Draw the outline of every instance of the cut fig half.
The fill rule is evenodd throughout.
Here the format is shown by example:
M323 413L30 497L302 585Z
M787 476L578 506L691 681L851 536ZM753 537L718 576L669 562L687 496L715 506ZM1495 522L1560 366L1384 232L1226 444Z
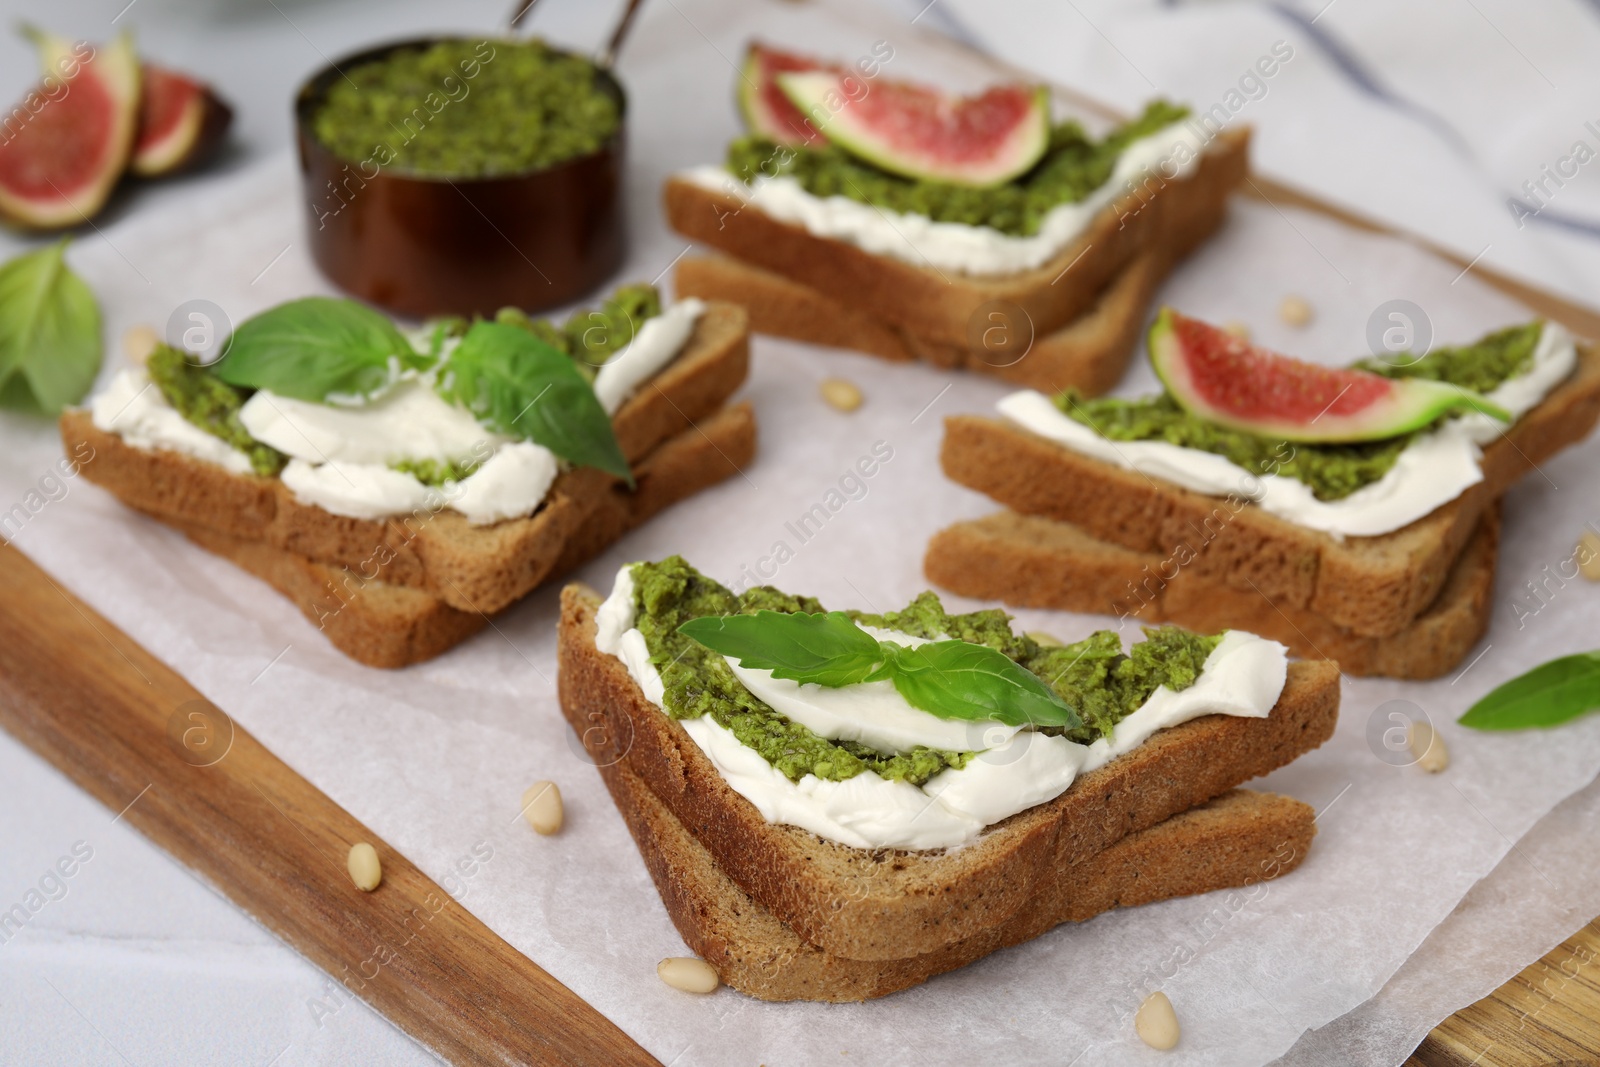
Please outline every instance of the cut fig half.
M97 49L58 36L30 30L49 74L7 117L0 132L0 216L26 228L58 229L86 222L102 209L130 159L136 131L140 92L140 66L128 33Z

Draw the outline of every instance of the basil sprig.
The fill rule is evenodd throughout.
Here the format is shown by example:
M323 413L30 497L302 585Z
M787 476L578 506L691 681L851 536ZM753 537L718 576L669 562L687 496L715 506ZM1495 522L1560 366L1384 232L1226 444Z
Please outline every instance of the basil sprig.
M7 406L33 408L52 413L83 398L100 369L102 353L100 312L90 288L66 266L63 256L69 240L65 239L16 258L0 266L0 398Z
M835 688L888 678L910 705L943 719L1002 722L1011 725L1061 726L1072 730L1082 725L1077 713L1038 677L991 647L957 640L936 641L909 648L892 642L875 640L842 612L796 613L761 611L751 614L700 617L683 623L677 630L719 654L738 660L743 667L771 671L774 677Z
M1600 707L1600 651L1566 656L1553 660L1501 685L1479 700L1458 720L1462 725L1481 730L1509 730L1560 725Z
M475 322L449 357L438 388L444 398L460 402L491 430L532 440L576 465L595 467L633 484L631 471L616 439L612 425L591 386L568 357L527 330L500 322Z
M224 355L211 368L222 381L238 387L266 390L279 395L312 402L349 398L355 400L370 398L392 384L395 370L428 368L435 360L417 351L387 316L352 300L310 296L274 307L243 322L227 342Z

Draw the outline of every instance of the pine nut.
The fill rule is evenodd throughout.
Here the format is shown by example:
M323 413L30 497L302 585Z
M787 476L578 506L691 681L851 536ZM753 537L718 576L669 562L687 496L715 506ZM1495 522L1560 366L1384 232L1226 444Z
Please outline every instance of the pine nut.
M1180 1028L1173 1006L1165 993L1158 991L1149 995L1138 1009L1135 1018L1135 1027L1139 1037L1149 1046L1158 1050L1170 1050L1179 1042Z
M1223 331L1241 340L1248 342L1251 338L1251 330L1247 324L1238 320L1230 320L1222 326Z
M1291 327L1302 328L1310 324L1315 315L1308 301L1297 295L1291 294L1284 297L1280 303L1279 314L1282 321Z
M1430 773L1439 773L1449 765L1449 754L1442 738L1427 721L1413 721L1408 729L1408 744L1418 767Z
M1584 530L1578 541L1575 555L1581 575L1589 580L1600 581L1600 536L1592 527Z
M831 378L823 381L820 386L820 392L823 400L830 406L842 412L850 412L859 408L863 402L863 395L860 389L852 383L842 379Z
M1048 648L1063 647L1065 643L1053 635L1043 631L1028 631L1025 636L1029 637L1042 647Z
M371 892L378 887L382 879L381 864L375 848L368 843L362 842L354 845L350 848L347 859L347 868L355 886L365 892Z
M124 333L122 339L123 350L130 362L136 365L144 365L162 339L153 327L145 324L129 327Z
M522 799L524 818L537 833L547 836L555 834L561 830L564 819L564 808L559 788L551 781L537 781L524 792Z
M674 957L661 960L657 968L658 976L668 985L681 991L704 994L714 992L720 983L717 973L706 961L693 957Z

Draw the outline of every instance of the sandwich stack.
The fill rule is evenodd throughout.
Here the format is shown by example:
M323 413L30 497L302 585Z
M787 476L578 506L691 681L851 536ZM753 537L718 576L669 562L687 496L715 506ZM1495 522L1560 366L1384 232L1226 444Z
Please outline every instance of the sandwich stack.
M556 474L544 498L528 514L480 524L448 507L426 506L380 517L352 517L304 499L278 476L235 471L164 442L151 443L136 420L139 405L99 401L111 418L99 421L95 407L63 413L59 427L69 455L82 457L82 473L129 505L181 531L198 545L233 562L286 596L343 653L368 666L398 668L437 656L488 625L490 619L539 585L578 566L659 511L734 475L754 458L757 426L749 403L727 403L748 374L748 328L742 308L709 302L671 362L642 381L610 416L616 443L633 475L633 486L595 467L572 465Z
M1156 103L1139 119L1097 141L1072 122L1053 128L1027 172L975 190L916 152L932 152L961 135L946 129L921 130L917 146L882 145L852 127L877 120L898 130L917 124L893 102L912 96L940 102L918 113L958 115L1007 93L1037 102L1039 126L1049 131L1048 103L1035 86L1004 86L962 101L920 86L874 83L871 71L842 69L755 45L747 56L740 100L750 134L730 148L730 167L703 166L671 177L664 188L668 224L720 255L682 258L674 276L678 294L742 303L755 331L856 350L886 359L972 369L1036 388L1100 394L1121 378L1150 300L1167 273L1222 223L1228 196L1247 174L1249 129L1209 127L1168 104ZM918 209L917 190L954 201L996 191L1021 202L1058 172L1089 159L1093 186L1041 213L1033 230L1013 224L1005 232L975 207L958 223L952 210ZM843 105L800 109L798 93L819 78ZM961 146L965 154L1005 155L1011 126L993 133L997 146ZM846 168L829 182L804 176L831 166ZM895 207L887 207L862 186L868 181Z
M728 757L665 711L658 681L641 683L624 635L620 651L601 650L618 627L598 593L574 584L563 591L558 647L560 703L626 821L674 923L693 952L710 962L725 984L764 1000L858 1001L891 994L1067 923L1086 920L1109 909L1232 887L1248 887L1291 872L1303 861L1315 833L1314 812L1299 800L1239 789L1240 784L1290 762L1331 737L1338 712L1338 668L1325 661L1276 662L1281 686L1266 698L1259 717L1207 713L1158 731L1047 799L992 821L979 836L956 847L855 847L796 824L784 807L752 803L741 770L727 778ZM1013 783L1040 774L1040 763L998 767Z
M1564 345L1567 359L1536 401L1484 436L1475 479L1391 530L1364 536L1317 528L1268 510L1250 498L1252 476L1240 468L1236 491L1197 491L1135 461L1120 462L1116 449L1099 456L1027 428L1013 418L958 416L947 419L940 461L948 478L990 496L1008 510L950 526L932 538L925 556L925 573L935 584L966 596L1000 599L1012 605L1114 615L1148 622L1169 621L1202 631L1234 626L1272 637L1301 655L1335 659L1346 673L1416 679L1439 677L1461 662L1487 630L1501 523L1501 497L1518 479L1567 446L1586 438L1600 416L1600 354L1551 323L1539 335L1552 352ZM1410 495L1434 491L1423 472L1389 497L1408 507ZM1007 398L1001 409L1017 412L1016 398Z

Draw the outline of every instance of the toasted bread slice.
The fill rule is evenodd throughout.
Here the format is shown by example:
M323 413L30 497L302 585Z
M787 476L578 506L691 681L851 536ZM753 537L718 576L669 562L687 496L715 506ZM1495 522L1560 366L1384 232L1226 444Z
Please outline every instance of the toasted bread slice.
M893 993L1042 934L1061 923L1084 921L1107 910L1222 889L1256 885L1294 870L1304 859L1315 833L1314 812L1305 803L1285 797L1238 789L1130 835L1065 871L1013 918L958 942L905 959L857 960L834 955L805 941L728 877L710 852L625 763L600 764L601 773L636 842L672 920L690 949L713 966L724 984L764 1001L860 1001ZM582 734L587 725L580 719L572 724Z
M935 852L870 851L841 846L793 826L767 824L755 807L732 789L679 724L646 699L619 660L596 649L594 612L601 601L595 592L573 584L563 591L558 647L560 701L569 720L602 727L581 732L605 751L594 754L597 762L626 761L739 886L807 941L836 955L863 960L901 959L934 951L1001 924L1027 908L1071 867L1119 840L1293 760L1332 736L1339 700L1338 668L1327 661L1292 662L1285 689L1269 717L1257 720L1213 714L1161 732L1133 751L1082 777L1059 797L1004 820L965 848Z
M1143 252L1158 248L1179 256L1216 227L1225 213L1227 195L1244 180L1248 167L1249 129L1240 127L1222 131L1206 149L1191 177L1173 181L1153 180L1103 209L1083 232L1041 267L1002 276L968 275L871 253L840 240L814 236L802 227L780 221L734 195L678 177L669 178L663 190L667 220L675 230L731 256L793 280L850 307L870 309L876 317L933 343L966 348L970 322L984 305L998 300L1021 308L1039 336L1052 333L1083 315L1114 277Z
M974 416L948 417L941 455L942 470L955 482L985 493L1012 511L1073 523L1098 540L1164 559L1193 553L1192 571L1235 589L1268 597L1281 607L1308 610L1360 636L1385 637L1400 632L1438 597L1450 571L1487 508L1527 471L1589 434L1600 417L1600 352L1583 344L1574 374L1483 451L1483 480L1425 517L1387 535L1336 539L1244 504L1236 513L1224 500L1087 457L999 419Z
M1003 356L968 342L958 345L921 340L912 333L773 272L721 256L685 256L677 266L673 290L680 295L737 302L749 309L752 330L810 343L857 350L893 361L921 360L940 367L973 369L1022 385L1054 393L1072 387L1087 395L1100 395L1121 380L1144 325L1144 312L1175 259L1164 249L1144 252L1123 269L1082 316L1052 333L1027 340L1018 337L1016 324L1003 323L1011 333L1007 340L1023 354Z
M202 526L167 520L197 544L245 569L291 600L337 649L359 662L378 668L399 668L437 656L483 628L489 620L485 613L459 610L420 589L365 578L349 568L315 562L268 543L234 536ZM749 403L725 409L664 443L637 465L637 487L631 491L616 482L601 495L566 541L549 574L554 578L578 566L663 509L729 477L754 458L757 431Z
M375 521L346 518L298 501L279 479L237 474L175 452L138 449L95 427L87 411L64 412L59 424L68 455L92 448L82 472L133 507L177 522L205 527L242 540L261 541L317 562L347 567L392 584L418 588L458 610L494 614L545 580L567 541L583 523L591 502L608 492L614 479L595 468L577 468L560 474L540 508L529 517L478 527L449 509ZM683 353L619 408L613 421L623 453L632 463L718 409L745 379L748 369L748 318L741 307L715 303L702 315Z
M1274 603L1258 592L1237 589L1200 575L1170 559L1137 552L1096 539L1070 523L1005 511L948 527L929 541L924 570L930 581L961 596L1003 601L1009 605L1131 617L1143 622L1171 622L1202 633L1238 628L1283 642L1295 655L1336 660L1344 674L1426 680L1444 674L1460 663L1487 630L1499 540L1500 504L1488 507L1435 602L1397 633L1382 638L1358 635L1305 608Z

